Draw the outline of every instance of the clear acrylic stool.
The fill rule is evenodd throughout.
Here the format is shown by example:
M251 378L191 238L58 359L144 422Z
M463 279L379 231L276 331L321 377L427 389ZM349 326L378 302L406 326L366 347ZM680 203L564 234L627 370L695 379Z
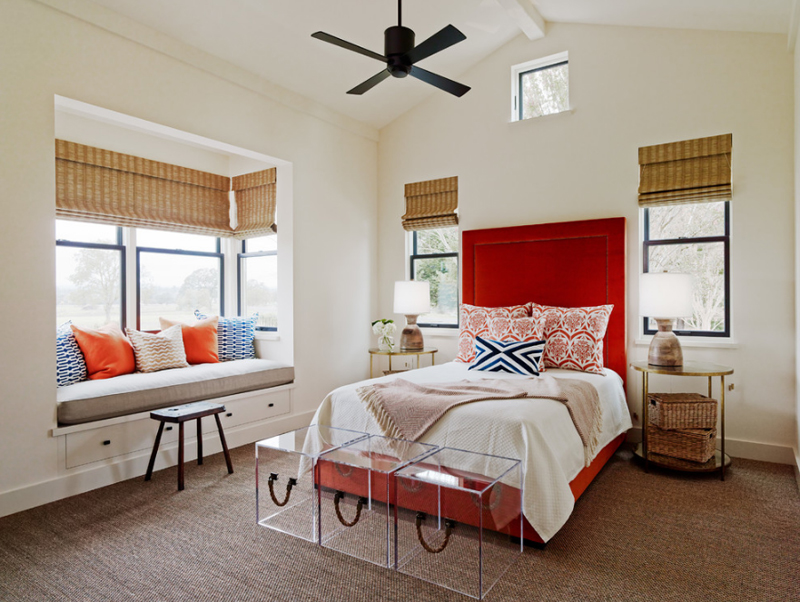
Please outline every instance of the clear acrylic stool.
M319 513L320 543L324 546L384 567L393 567L394 533L391 503L394 496L394 473L399 469L436 451L439 447L417 442L372 435L320 455L318 460L319 490Z
M478 599L482 598L518 558L523 549L523 541L518 536L522 531L522 485L521 464L519 460L441 447L434 453L397 471L394 503L396 536L395 568L401 572Z
M330 427L313 425L256 442L256 520L259 525L317 543L319 531L317 523L319 499L315 489L317 462L319 455L354 441L368 437L365 433Z

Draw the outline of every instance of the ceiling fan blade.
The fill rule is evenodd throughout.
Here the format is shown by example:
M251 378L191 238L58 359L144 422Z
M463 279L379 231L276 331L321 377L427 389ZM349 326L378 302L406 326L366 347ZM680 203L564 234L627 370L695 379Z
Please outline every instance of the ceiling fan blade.
M418 45L405 55L412 65L453 45L466 39L466 36L453 25L448 25Z
M416 66L412 66L409 75L434 86L442 90L450 93L458 97L462 96L471 89L470 87L433 73Z
M379 83L386 79L390 74L388 70L384 70L373 76L347 92L348 94L361 95L372 88Z
M383 62L387 61L386 57L374 52L331 35L321 31L312 34L312 37L332 44L358 53L363 55Z

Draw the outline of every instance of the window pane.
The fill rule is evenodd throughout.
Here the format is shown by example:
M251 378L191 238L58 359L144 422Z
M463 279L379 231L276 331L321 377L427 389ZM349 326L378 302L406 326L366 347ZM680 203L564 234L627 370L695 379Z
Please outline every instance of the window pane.
M422 324L457 325L458 321L458 265L456 257L433 259L414 259L414 279L428 281L430 285L432 311L419 317L418 322Z
M56 240L60 240L76 242L114 244L118 244L118 228L115 226L74 221L56 220Z
M445 228L416 231L417 248L416 254L429 254L458 252L458 227Z
M140 252L140 327L144 330L160 330L159 317L190 322L195 320L194 309L210 315L220 315L220 259L213 257L205 257L146 252Z
M122 286L121 269L121 250L90 249L56 246L57 325L70 320L76 325L91 328L98 328L110 322L122 324L121 306L120 302Z
M268 236L260 237L245 240L245 252L248 253L268 251L277 251L277 235L272 235Z
M210 236L165 231L151 230L137 228L136 233L136 241L138 247L162 248L172 250L181 250L207 252L217 252L216 237Z
M683 273L693 274L693 296L694 316L689 319L678 319L675 330L724 332L725 304L724 242L712 243L666 245L652 246L649 251L649 272L665 271ZM656 323L650 319L650 328L656 330Z
M265 328L277 328L277 294L278 290L277 277L277 255L272 255L265 256L247 257L241 259L242 303L242 315L249 316L255 312L259 313L258 327Z
M557 65L520 74L520 86L522 101L522 119L547 115L569 110L568 69L568 62Z
M725 235L725 200L720 202L687 204L675 206L654 207L648 209L649 219L649 240L684 238L692 238Z

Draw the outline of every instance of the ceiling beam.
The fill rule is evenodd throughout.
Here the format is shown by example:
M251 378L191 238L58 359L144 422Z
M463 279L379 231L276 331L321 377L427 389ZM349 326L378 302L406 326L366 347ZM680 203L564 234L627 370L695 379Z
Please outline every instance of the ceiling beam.
M546 34L546 23L532 2L532 0L497 0L528 38L532 40L543 38Z

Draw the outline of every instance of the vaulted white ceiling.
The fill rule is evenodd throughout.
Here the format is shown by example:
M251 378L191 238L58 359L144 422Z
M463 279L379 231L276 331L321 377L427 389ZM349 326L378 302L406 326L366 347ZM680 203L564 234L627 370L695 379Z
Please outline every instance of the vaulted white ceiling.
M382 70L379 62L311 38L311 34L320 30L383 54L383 30L397 23L397 2L393 0L96 0L92 1L191 46L193 46L369 125L379 129L432 94L445 94L412 78L390 78L362 96L346 95L347 90ZM454 24L468 39L420 63L421 67L458 81L464 72L521 32L521 27L532 24L531 15L547 21L699 29L788 33L793 0L404 0L403 25L415 30L417 44L448 24Z

